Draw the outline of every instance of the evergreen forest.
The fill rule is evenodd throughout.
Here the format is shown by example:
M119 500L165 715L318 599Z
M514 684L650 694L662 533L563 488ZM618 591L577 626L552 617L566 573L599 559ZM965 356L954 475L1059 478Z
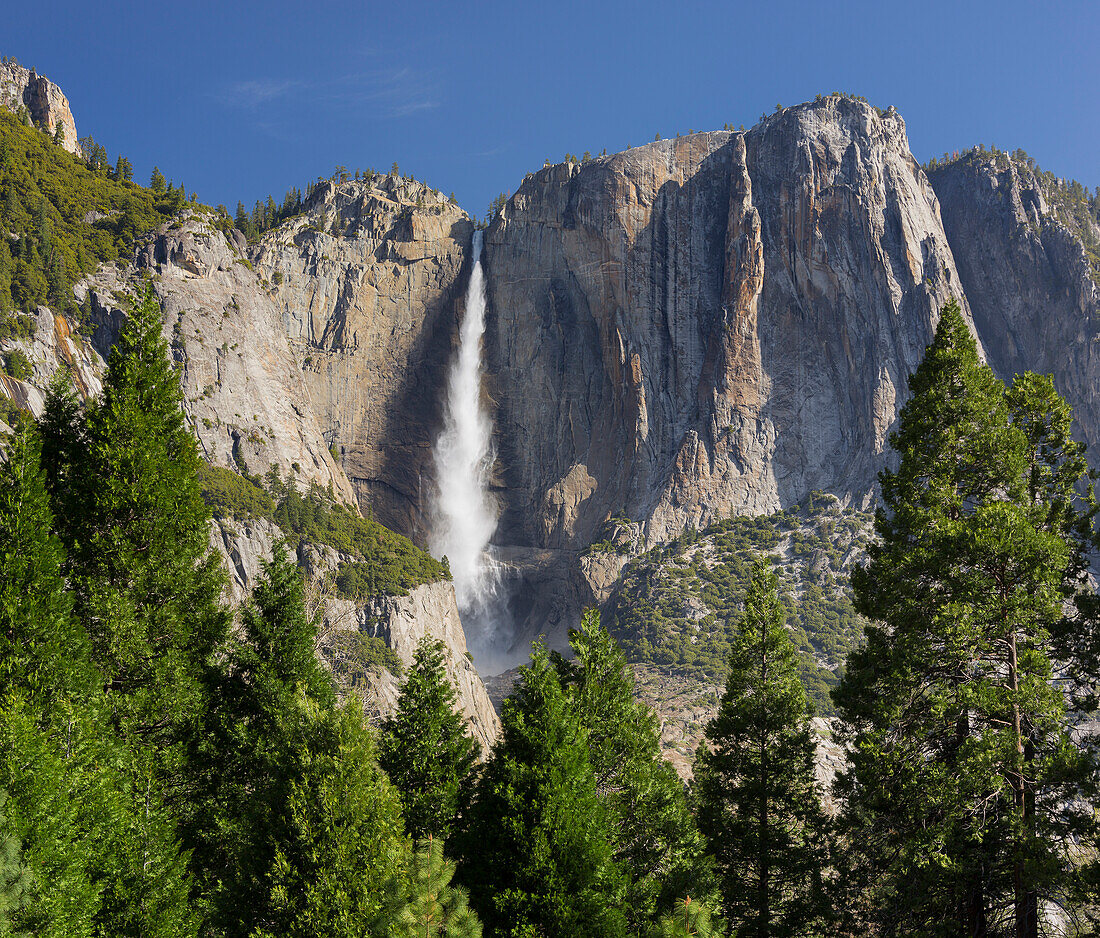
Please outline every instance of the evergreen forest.
M1006 388L982 363L956 305L946 307L892 441L899 462L881 476L883 500L864 562L851 568L855 608L868 624L831 696L848 763L828 788L815 771L816 738L797 645L798 597L782 585L765 548L739 575L740 602L724 611L725 689L686 788L660 753L656 715L637 700L627 655L593 610L574 627L569 657L536 645L501 713L502 735L487 753L468 734L437 643L421 642L392 714L372 729L354 692L339 703L333 676L317 659L317 622L306 613L302 577L286 546L277 548L251 598L236 611L222 601L224 574L208 543L211 510L279 517L292 537L310 535L351 550L379 534L369 523L277 481L244 480L236 493L201 461L187 425L152 291L139 298L109 361L101 398L81 402L62 379L52 386L44 415L6 441L0 488L0 933L15 935L322 935L663 936L988 935L1093 934L1100 921L1095 714L1100 664L1096 598L1087 585L1097 509L1069 410L1046 378L1025 374ZM769 520L759 529L773 546L780 529ZM738 525L711 532L737 541ZM403 562L391 543L390 569Z

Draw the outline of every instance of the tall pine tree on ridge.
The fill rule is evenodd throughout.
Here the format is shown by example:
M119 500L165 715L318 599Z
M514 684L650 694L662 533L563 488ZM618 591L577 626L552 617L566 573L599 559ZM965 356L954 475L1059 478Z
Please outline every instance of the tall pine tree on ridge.
M1072 739L1060 673L1096 675L1093 599L1083 595L1095 505L1090 491L1082 492L1087 467L1070 435L1069 412L1046 377L1020 376L1008 392L982 362L957 305L948 304L924 360L911 379L912 396L890 441L901 457L898 469L881 473L883 502L867 567L852 574L858 609L873 620L865 646L850 657L846 674L834 694L848 745L849 767L836 784L855 871L862 870L868 919L851 927L876 927L881 933L983 935L1006 929L1019 938L1037 937L1044 903L1063 901L1086 873L1066 845L1073 838L1096 841L1095 817L1087 801L1096 799L1097 767L1091 752ZM1066 618L1062 604L1076 600L1077 615ZM1085 631L1083 640L1067 634L1074 628Z

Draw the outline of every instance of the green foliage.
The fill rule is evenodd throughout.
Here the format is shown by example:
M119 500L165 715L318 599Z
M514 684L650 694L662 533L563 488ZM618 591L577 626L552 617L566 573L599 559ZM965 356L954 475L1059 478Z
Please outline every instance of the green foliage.
M463 812L462 829L457 839L461 878L482 921L494 936L524 936L541 934L549 938L608 938L628 933L621 906L625 888L624 876L613 858L613 836L606 811L597 796L595 775L588 758L588 733L570 705L544 647L536 645L530 666L522 670L515 693L503 703L501 735L475 789L473 804Z
M753 565L760 556L783 556L781 598L791 635L797 649L800 678L819 713L830 715L834 709L829 694L848 651L860 641L865 620L854 609L845 571L853 556L861 553L869 535L870 514L841 508L834 496L816 492L800 505L769 516L741 517L717 522L701 533L686 531L673 541L638 557L625 568L609 612L609 630L622 645L630 661L678 669L680 673L714 681L725 680L729 650Z
M341 691L354 690L367 683L371 673L388 671L396 677L401 677L404 672L404 665L399 656L382 638L362 632L336 632L321 649L333 672L333 676Z
M238 202L234 218L234 225L251 242L255 242L264 233L276 227L291 218L305 213L309 204L318 188L328 182L347 182L350 176L343 167L338 167L329 179L319 178L306 187L305 196L299 187L288 189L281 202L277 203L270 194L265 201L257 200L249 213L242 202ZM372 181L376 175L374 170L369 170L362 176L365 180Z
M294 546L303 541L328 545L359 559L341 564L336 579L338 590L347 598L365 600L380 594L405 595L410 589L425 583L451 578L446 566L414 546L410 541L369 518L361 517L350 509L333 501L316 489L304 495L290 484L282 487L273 519L287 536L288 543Z
M363 720L361 703L353 697L341 710L310 713L290 742L291 749L299 754L300 773L288 788L287 821L276 850L270 880L275 915L259 934L291 936L295 938L343 938L350 934L385 934L372 930L384 907L387 885L392 876L404 877L408 858L408 845L402 834L399 796L377 765L372 735Z
M784 626L784 613L777 594L778 577L761 560L753 570L730 656L729 676L717 716L706 727L708 746L697 755L696 776L699 822L718 867L725 914L738 935L759 938L815 934L821 923L822 887L826 859L824 815L814 773L815 744L805 694L797 675L795 650Z
M3 363L4 371L10 376L21 381L26 381L32 376L33 370L31 365L24 352L17 348L3 353Z
M706 907L699 902L689 897L676 902L677 907L673 913L662 917L652 925L646 933L646 938L713 938L718 934L712 924L710 915Z
M684 789L674 769L661 756L656 715L635 699L633 675L621 650L600 623L598 612L590 610L584 614L580 627L570 632L573 660L552 656L571 707L588 734L590 760L595 776L597 796L607 813L614 858L629 880L624 905L631 932L639 932L661 912L671 911L677 896L714 893L712 870L686 800Z
M69 552L68 567L78 616L92 641L94 657L110 690L115 725L151 758L162 785L179 785L182 753L197 716L204 712L204 675L222 648L230 623L219 601L223 578L220 561L209 546L209 513L199 491L197 446L184 421L178 377L169 363L158 304L150 288L133 311L110 355L102 398L83 413L73 400L55 390L48 405L44 428L49 482L63 542Z
M386 902L381 924L388 938L480 938L483 930L477 917L469 907L465 890L450 885L455 867L443 857L443 841L429 838L419 843L410 860L408 882L394 876L388 884Z
M205 805L196 815L189 842L202 891L210 895L213 920L226 934L245 935L277 918L270 884L273 860L288 823L290 787L304 775L302 746L309 746L314 725L335 707L330 681L315 656L316 625L304 613L301 574L279 545L242 615L242 635L231 644L217 690L218 709L212 719L213 731L202 751Z
M5 816L0 814L0 938L17 938L21 933L14 931L13 921L28 902L28 893L32 883L31 873L21 862L21 845L18 838L7 830ZM0 790L0 811L3 812L7 796L6 792Z
M1083 803L1096 797L1098 778L1093 742L1069 725L1068 705L1092 704L1098 674L1096 600L1086 583L1096 510L1080 445L1072 441L1070 412L1047 378L1021 375L1008 392L982 361L956 303L946 305L934 340L909 384L913 392L890 443L900 455L899 468L880 474L883 502L867 567L852 572L859 609L875 620L835 694L851 762L837 783L848 838L855 928L873 924L889 932L926 933L953 922L952 934L979 934L1014 925L1017 936L1037 935L1039 909L1046 901L1062 905L1083 880L1080 859L1068 842L1096 843L1096 817Z
M292 483L280 481L275 473L269 476L270 493L256 476L238 474L220 467L203 463L199 471L204 499L216 518L265 518L279 525L289 545L296 548L302 542L328 545L355 558L340 564L335 580L338 591L343 597L363 601L379 595L406 595L409 590L426 583L451 578L448 567L414 545L406 538L340 504L316 487L303 495Z
M444 670L444 645L424 638L416 651L412 668L402 688L395 712L382 723L379 762L401 794L407 832L417 840L427 837L444 838L449 836L457 813L459 794L469 780L481 747L468 736L463 718L458 710L457 696Z
M10 427L17 430L33 424L33 417L30 412L20 407L5 396L0 395L0 419Z
M198 475L204 500L214 516L220 519L245 519L264 518L270 520L274 519L275 503L260 481L254 477L243 475L203 461L199 466Z
M155 788L133 770L133 759L111 730L101 676L90 659L91 645L72 613L72 599L62 572L63 553L56 537L40 464L38 440L32 432L11 440L6 461L0 465L0 722L0 788L10 794L12 834L22 842L24 864L33 880L17 916L16 928L44 936L103 934L185 935L194 933L195 923L187 902L188 884L171 823Z
M116 176L101 159L84 160L55 145L50 138L21 123L16 115L0 109L0 233L0 313L48 304L62 312L76 308L71 286L99 264L129 257L135 240L184 207L183 189L157 193Z

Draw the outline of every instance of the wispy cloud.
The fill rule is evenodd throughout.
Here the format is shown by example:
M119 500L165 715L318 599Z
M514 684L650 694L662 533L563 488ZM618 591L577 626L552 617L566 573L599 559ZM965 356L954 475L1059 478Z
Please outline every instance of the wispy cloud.
M223 88L217 96L223 106L259 113L268 111L274 107L284 108L307 105L335 110L355 110L366 116L377 118L400 118L439 107L438 82L434 76L407 69L354 73L328 79L306 80L255 78L235 82Z
M267 102L285 97L296 89L301 87L301 82L286 80L254 79L234 83L222 92L220 96L224 104L250 109L254 109Z

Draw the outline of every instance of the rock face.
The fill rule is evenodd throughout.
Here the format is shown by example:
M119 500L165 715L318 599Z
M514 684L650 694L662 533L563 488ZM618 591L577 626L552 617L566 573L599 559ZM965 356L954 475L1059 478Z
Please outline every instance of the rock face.
M929 172L931 182L940 200L944 225L973 315L991 365L1005 381L1024 371L1053 374L1057 388L1074 409L1074 417L1082 437L1094 451L1100 438L1100 291L1082 242L1082 234L1095 243L1100 231L1081 232L1081 219L1067 219L1054 202L1059 195L1024 162L1003 155L971 155Z
M355 501L351 486L329 451L329 445L315 417L297 361L287 342L281 316L244 255L245 244L236 231L227 236L213 225L212 216L193 210L160 229L137 253L135 264L125 271L104 267L83 290L91 290L92 319L98 323L94 341L105 351L114 340L123 318L118 306L121 292L135 292L137 279L144 273L154 274L151 282L164 310L164 329L180 371L186 411L196 432L204 458L213 463L264 475L272 466L303 487L315 482L349 504Z
M417 182L391 175L362 181L323 184L310 195L305 212L264 235L251 260L268 283L292 346L302 364L302 375L318 419L343 456L343 466L363 507L386 525L423 543L425 498L431 485L431 446L439 427L445 374L468 273L473 226L467 214L441 194Z
M445 647L445 665L448 676L457 693L460 706L466 717L472 734L487 752L499 733L500 727L499 719L482 680L467 653L466 639L459 616L453 584L441 581L415 588L406 597L383 597L372 604L370 611L379 634L398 655L406 666L411 665L418 643L426 635L442 642ZM379 698L389 712L396 704L399 685L397 679L387 672L378 688Z
M62 146L71 153L77 153L79 148L76 127L67 99L59 87L34 71L15 64L6 62L0 64L0 105L14 112L21 106L25 107L32 122L47 129L53 135L59 122L62 129Z
M0 344L0 352L22 351L31 366L32 374L27 380L19 380L7 374L0 374L0 392L19 407L39 418L42 414L45 402L45 390L60 369L67 369L78 392L87 397L96 396L102 389L101 380L104 368L104 360L88 340L75 332L67 318L40 305L33 318L33 333L25 339L9 339Z
M906 380L931 338L940 305L961 289L933 190L909 151L902 118L836 95L775 114L747 133L705 133L651 144L581 165L569 162L529 175L489 230L486 242L490 310L487 340L491 394L498 401L497 434L503 492L501 542L569 550L586 545L612 512L642 521L650 544L718 517L775 510L819 488L856 500L871 493L890 428L906 395Z

